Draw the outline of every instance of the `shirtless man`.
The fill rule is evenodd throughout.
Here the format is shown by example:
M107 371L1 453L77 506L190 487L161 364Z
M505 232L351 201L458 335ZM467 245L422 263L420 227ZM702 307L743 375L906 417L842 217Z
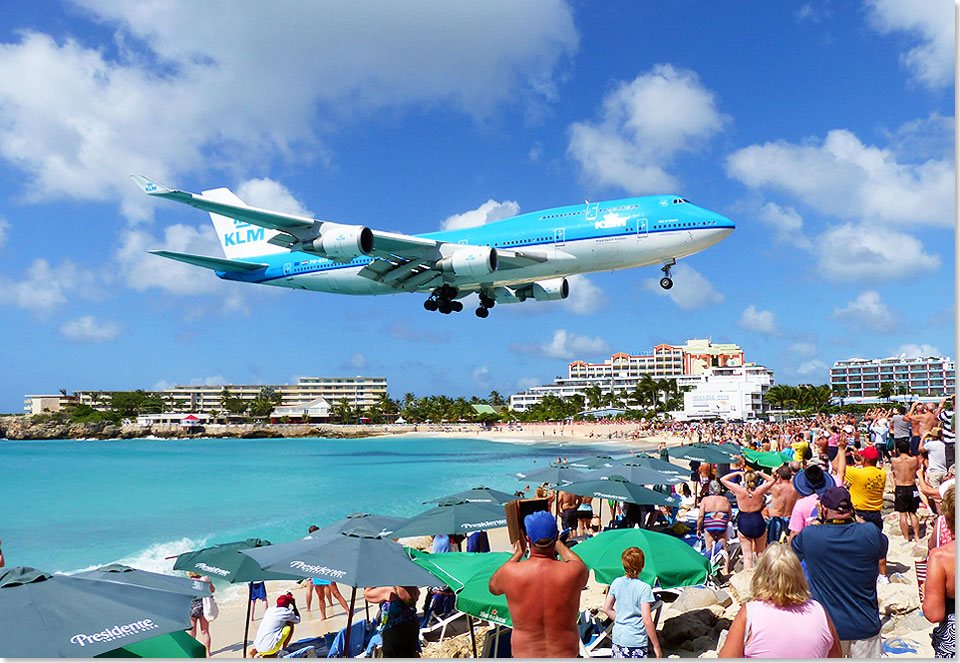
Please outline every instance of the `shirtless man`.
M794 505L800 496L794 487L792 481L793 474L788 466L783 465L774 472L774 483L770 490L771 499L767 506L767 514L769 518L767 534L767 544L779 542L783 535L789 535L789 522ZM770 479L765 473L759 473L766 480Z
M904 421L910 422L912 429L912 433L910 451L911 455L918 455L920 441L924 435L930 431L936 424L938 419L938 412L933 404L924 405L918 401L913 404L908 414L904 417Z
M919 491L916 483L917 471L920 466L920 457L909 455L910 448L907 440L899 439L896 443L896 455L892 460L892 470L895 486L895 501L894 508L899 514L900 530L906 540L910 541L909 527L911 522L915 536L919 541L919 519L917 515L917 511L919 504Z
M581 502L581 497L563 491L558 491L557 496L557 508L560 515L561 525L564 529L569 528L575 535L578 525L578 508Z
M580 593L586 586L588 571L581 559L559 540L555 517L545 511L539 511L525 517L526 539L530 547L530 558L523 561L524 547L522 540L516 542L514 555L494 573L489 582L489 591L495 595L505 595L513 624L511 645L514 658L574 658L578 657L580 640L577 625Z

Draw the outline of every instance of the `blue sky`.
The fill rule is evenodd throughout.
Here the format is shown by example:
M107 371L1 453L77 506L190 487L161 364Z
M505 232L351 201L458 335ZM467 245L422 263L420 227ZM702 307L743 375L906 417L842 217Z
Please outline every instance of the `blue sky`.
M2 320L0 411L19 411L23 394L82 389L130 389L194 383L284 383L303 375L380 375L389 378L390 393L509 394L564 374L571 359L601 360L614 351L647 353L655 344L705 336L742 345L748 359L772 367L779 382L827 382L829 365L838 359L924 353L952 355L955 344L954 91L953 2L873 0L865 2L511 2L141 3L82 1L0 4L0 313ZM733 218L738 229L728 240L677 265L670 294L658 289L656 267L574 277L569 301L498 306L488 319L425 312L420 295L356 298L237 284L145 253L155 248L221 255L209 218L196 210L143 196L128 176L135 172L193 192L228 185L251 204L412 234L575 202L670 192Z

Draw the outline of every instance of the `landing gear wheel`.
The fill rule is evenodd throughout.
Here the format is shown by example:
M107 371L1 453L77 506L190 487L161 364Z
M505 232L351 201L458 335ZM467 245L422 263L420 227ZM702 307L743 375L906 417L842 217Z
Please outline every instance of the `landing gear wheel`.
M489 309L485 307L478 307L475 312L476 316L484 319L488 317L489 313Z
M495 300L487 296L481 295L479 299L480 299L480 305L484 308L489 309L495 307Z
M463 309L463 303L459 301L454 301L450 303L451 309L456 312L461 312Z
M424 308L428 311L436 311L438 308L438 302L433 299L428 299L423 304Z
M667 277L663 277L660 281L660 285L663 289L668 290L672 288L673 282L671 278Z
M447 301L443 301L438 304L438 309L440 313L445 314L450 314L452 311L452 306L451 302Z

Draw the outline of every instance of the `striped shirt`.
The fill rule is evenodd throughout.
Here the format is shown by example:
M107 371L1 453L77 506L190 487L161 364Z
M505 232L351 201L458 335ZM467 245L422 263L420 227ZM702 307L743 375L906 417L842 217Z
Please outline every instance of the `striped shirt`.
M954 410L943 408L938 415L938 419L941 425L942 439L945 444L954 444Z

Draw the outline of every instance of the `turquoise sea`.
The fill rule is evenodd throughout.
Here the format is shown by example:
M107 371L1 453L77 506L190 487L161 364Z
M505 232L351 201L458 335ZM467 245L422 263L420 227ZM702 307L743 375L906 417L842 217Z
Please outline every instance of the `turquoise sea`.
M7 566L31 566L42 570L68 572L118 561L149 570L166 570L173 563L165 557L204 546L253 537L279 542L301 538L311 524L322 526L355 511L409 517L429 507L421 502L481 485L512 492L525 485L506 474L548 463L561 455L570 459L602 452L603 447L571 444L515 444L471 438L372 438L368 439L231 439L72 441L0 441L0 539Z

